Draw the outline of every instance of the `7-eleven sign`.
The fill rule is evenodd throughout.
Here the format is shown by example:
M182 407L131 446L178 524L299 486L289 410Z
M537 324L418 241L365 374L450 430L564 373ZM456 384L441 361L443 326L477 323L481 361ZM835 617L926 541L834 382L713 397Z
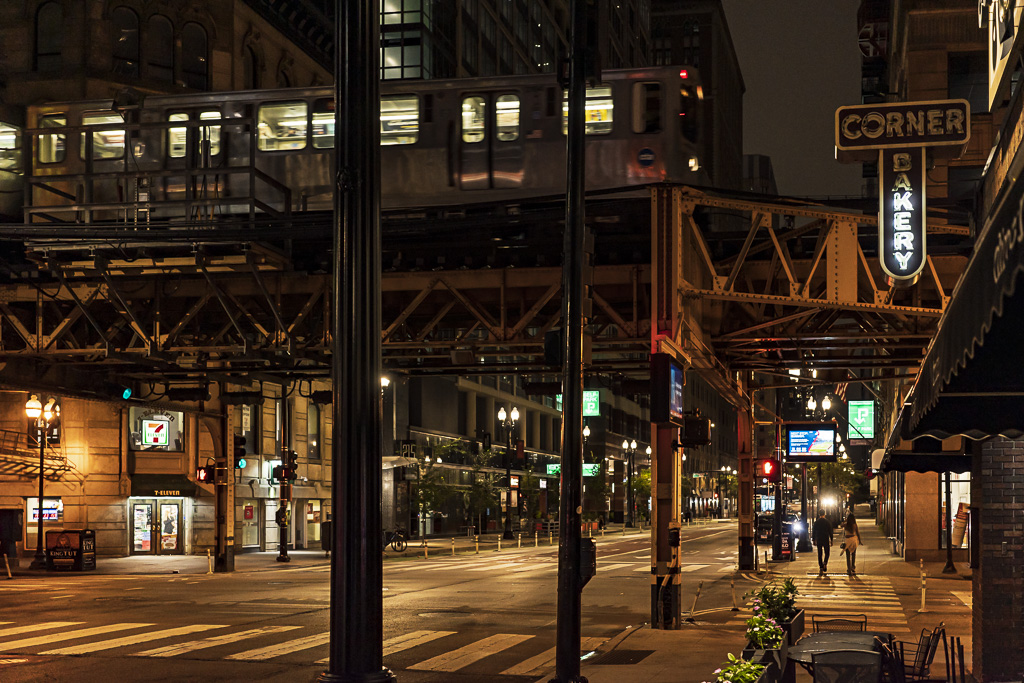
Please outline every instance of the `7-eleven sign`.
M145 445L165 446L169 445L169 424L168 420L148 419L143 421L143 440Z

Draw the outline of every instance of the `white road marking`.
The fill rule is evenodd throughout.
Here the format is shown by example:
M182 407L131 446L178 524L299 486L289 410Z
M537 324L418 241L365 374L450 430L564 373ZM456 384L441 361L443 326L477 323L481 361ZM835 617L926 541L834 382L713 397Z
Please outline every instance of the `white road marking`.
M407 668L414 670L445 671L450 672L462 669L484 658L510 648L534 637L530 635L514 634L495 634L465 646L413 665Z
M45 655L76 655L138 644L181 635L185 635L201 631L228 627L224 625L193 624L185 626L161 630L113 639L41 652L38 654Z
M499 675L537 675L546 670L554 668L557 648L553 647L544 652L521 662L506 670ZM595 649L605 642L608 638L589 638L583 637L581 641L581 654Z
M36 631L78 625L85 622L44 622L44 623L25 625L0 629L0 637L11 635L15 635L27 632L34 632ZM2 622L5 623L14 623L12 622Z
M180 655L202 649L233 643L248 638L302 628L298 626L268 626L249 630L210 637L205 639L187 642L137 653L133 656L148 657L168 657Z
M330 641L330 633L320 633L279 643L264 647L229 655L224 659L233 660L260 661L326 644Z
M32 647L57 641L81 638L121 630L146 627L155 625L150 623L117 623L108 625L68 631L3 643L0 647L7 651Z

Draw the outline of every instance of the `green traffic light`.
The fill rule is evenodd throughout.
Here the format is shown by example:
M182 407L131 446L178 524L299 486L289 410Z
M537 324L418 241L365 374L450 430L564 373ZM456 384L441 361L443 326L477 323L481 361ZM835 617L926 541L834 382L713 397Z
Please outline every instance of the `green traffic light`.
M132 393L132 389L129 387L124 387L122 393L122 399L127 400L131 397Z
M239 468L244 468L246 465L246 460L243 458L238 458L236 462L236 467Z

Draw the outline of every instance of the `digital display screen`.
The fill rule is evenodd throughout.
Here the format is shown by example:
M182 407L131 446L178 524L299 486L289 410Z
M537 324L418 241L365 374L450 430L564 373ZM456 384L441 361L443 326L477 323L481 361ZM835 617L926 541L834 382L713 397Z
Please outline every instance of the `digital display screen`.
M675 364L671 364L669 370L670 379L669 390L669 412L672 419L678 421L683 419L684 415L684 403L683 398L685 383L683 368Z
M805 462L834 461L836 457L836 438L837 432L834 424L805 424L787 426L787 460L791 462Z

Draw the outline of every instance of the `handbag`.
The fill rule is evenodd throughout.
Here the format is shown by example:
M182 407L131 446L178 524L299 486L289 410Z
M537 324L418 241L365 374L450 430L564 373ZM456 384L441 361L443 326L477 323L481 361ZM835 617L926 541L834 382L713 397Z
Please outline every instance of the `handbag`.
M840 545L840 549L843 550L846 548L846 540L842 541Z

